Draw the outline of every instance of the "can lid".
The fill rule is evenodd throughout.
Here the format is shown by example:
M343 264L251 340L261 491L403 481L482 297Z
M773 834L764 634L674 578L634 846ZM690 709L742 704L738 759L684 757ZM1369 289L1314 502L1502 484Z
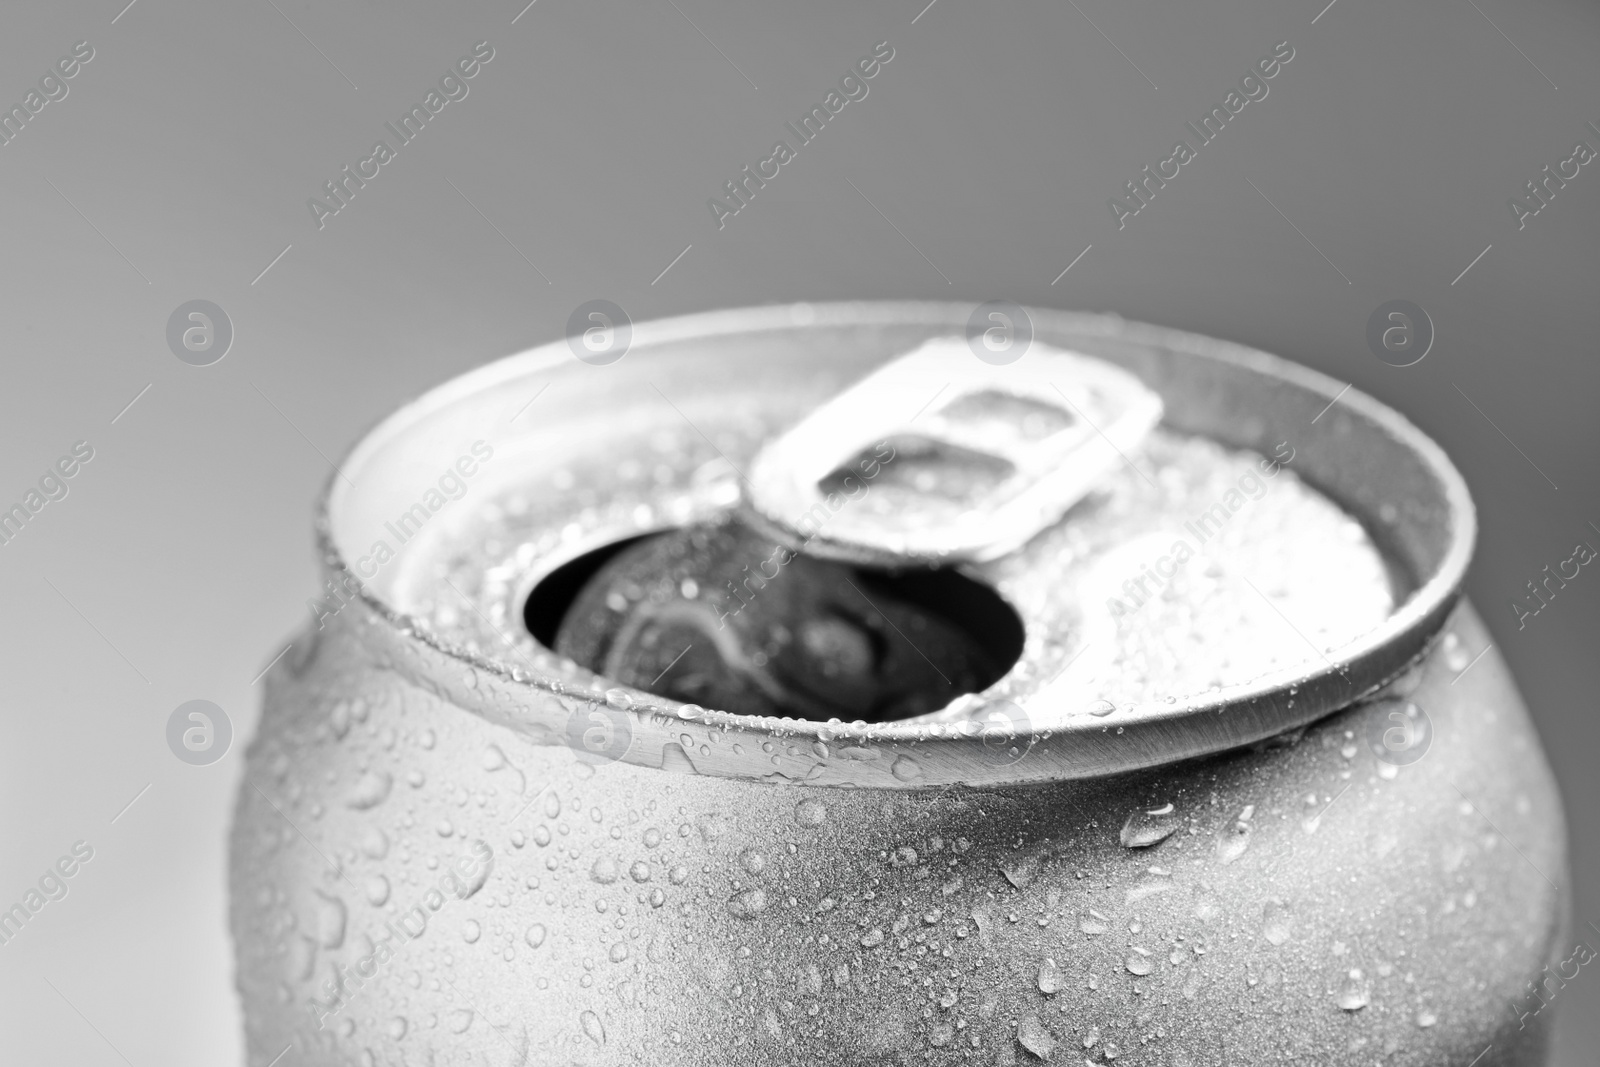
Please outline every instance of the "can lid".
M758 453L751 472L750 504L760 515L784 529L803 535L809 554L873 559L882 563L983 562L1011 552L1058 519L1133 451L1162 417L1163 401L1134 375L1106 361L1036 343L1020 360L1003 366L978 361L961 337L932 338L914 351L889 362L816 409ZM855 507L840 510L828 502L859 497ZM873 479L873 493L863 494L863 479Z
M848 380L858 368L961 331L972 315L971 305L873 301L707 313L636 325L629 359L596 376L561 341L489 364L440 387L386 419L360 442L329 482L317 523L327 574L355 593L363 611L339 615L341 633L353 614L377 661L463 711L503 725L537 744L571 744L599 714L616 728L603 757L643 767L821 787L904 789L1006 786L1097 777L1219 752L1302 726L1378 690L1430 649L1455 609L1475 539L1475 514L1465 482L1440 448L1398 413L1340 381L1245 346L1106 316L1029 308L1035 345L1050 344L1117 365L1162 397L1164 427L1261 453L1288 437L1300 448L1299 474L1360 521L1410 587L1404 599L1380 625L1325 656L1174 701L1138 701L1060 718L1048 685L1035 684L961 722L919 720L849 724L768 718L699 709L622 687L542 656L524 670L495 648L467 645L414 617L401 594L405 559L370 580L372 548L389 519L415 504L415 484L438 474L439 455L494 428L494 447L508 476L550 452L550 441L595 433L594 412L624 396L668 409L651 380L667 372L706 395L694 416L744 418L734 403L752 379L797 412L814 403L807 384ZM567 393L560 407L516 423L517 398L535 395L553 380ZM919 382L913 416L947 379Z

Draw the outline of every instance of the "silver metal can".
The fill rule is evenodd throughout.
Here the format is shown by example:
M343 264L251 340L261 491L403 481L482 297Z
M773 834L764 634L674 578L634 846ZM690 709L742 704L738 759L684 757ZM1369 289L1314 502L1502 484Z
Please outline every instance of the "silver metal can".
M1159 397L1160 434L1292 471L1380 555L1394 603L1355 630L1324 626L1361 599L1345 557L1286 520L1253 537L1268 545L1300 537L1281 573L1219 615L1195 615L1192 651L1159 668L1116 634L1161 632L1179 582L1171 552L1149 566L1125 535L1140 515L1062 482L1036 502L1027 483L1003 503L1036 537L954 522L931 540L889 492L789 552L869 575L915 564L946 585L892 587L917 604L952 596L951 625L977 643L964 682L928 660L954 700L871 704L876 722L790 716L804 702L779 686L762 715L707 710L647 690L699 684L634 637L633 686L559 656L540 596L569 606L589 580L598 619L636 617L618 547L758 506L755 526L784 544L785 514L768 449L871 372L934 338L973 338L973 362L1002 367L964 304L853 303L704 314L633 326L625 359L587 359L563 342L507 358L441 386L373 429L333 478L317 525L327 584L307 630L271 674L231 839L231 916L251 1064L929 1064L1124 1063L1531 1064L1543 1062L1550 986L1570 963L1563 813L1525 707L1477 615L1458 598L1476 527L1465 484L1438 447L1393 411L1315 372L1243 347L1109 317L1020 309L1032 345L1083 354ZM1082 439L1034 465L1039 479L1094 458L1145 501L1173 492L1182 478L1148 472L1068 383L1061 393ZM811 571L766 575L733 583L713 625L682 606L709 596L677 572L647 621L727 642L729 605L784 610ZM907 409L890 443L950 443ZM819 443L872 444L875 428L844 420ZM1224 491L1193 539L1241 514ZM999 433L1055 416L1007 407ZM925 381L934 423L955 409ZM801 470L818 445L792 449L781 470ZM1100 507L1101 540L1074 533ZM1181 581L1228 583L1193 565Z

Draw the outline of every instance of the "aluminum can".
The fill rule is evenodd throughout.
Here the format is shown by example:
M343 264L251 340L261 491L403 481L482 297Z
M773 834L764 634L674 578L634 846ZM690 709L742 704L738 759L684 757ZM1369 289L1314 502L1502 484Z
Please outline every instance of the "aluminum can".
M579 359L561 342L500 360L437 388L371 430L332 480L316 526L326 585L294 647L271 672L231 831L231 922L251 1067L273 1064L1168 1064L1541 1064L1554 993L1593 953L1569 934L1564 815L1525 706L1478 616L1459 596L1476 529L1466 485L1438 447L1392 410L1318 373L1242 346L1110 317L1021 308L1033 342L1085 354L1128 372L1162 400L1162 427L1265 455L1292 441L1296 474L1356 518L1404 581L1405 595L1377 626L1294 667L1186 695L1057 715L1026 672L1053 635L1029 632L1010 675L1012 719L848 723L704 711L574 667L522 631L530 589L593 550L729 508L757 448L873 368L929 339L969 331L969 304L848 303L719 312L633 325L625 359ZM437 576L407 551L428 540L435 562L504 501L573 512L574 524L493 568L456 568L454 608L484 639L466 641L413 608ZM689 426L716 470L652 469L664 435ZM964 571L1005 590L1046 584L1008 554ZM675 506L634 506L617 470L687 488Z

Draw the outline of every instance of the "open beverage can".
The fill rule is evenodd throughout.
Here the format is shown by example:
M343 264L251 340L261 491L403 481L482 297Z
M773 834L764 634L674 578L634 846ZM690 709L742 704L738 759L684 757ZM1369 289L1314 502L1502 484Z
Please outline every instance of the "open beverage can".
M1593 952L1568 940L1564 816L1525 706L1461 589L1476 525L1465 483L1438 447L1392 410L1322 375L1252 349L1111 317L1011 308L998 335L963 304L848 303L711 313L631 326L624 359L581 358L563 341L498 361L437 388L371 430L332 479L316 524L326 583L306 630L271 674L231 834L231 920L251 1064L1029 1064L1540 1064L1553 994Z

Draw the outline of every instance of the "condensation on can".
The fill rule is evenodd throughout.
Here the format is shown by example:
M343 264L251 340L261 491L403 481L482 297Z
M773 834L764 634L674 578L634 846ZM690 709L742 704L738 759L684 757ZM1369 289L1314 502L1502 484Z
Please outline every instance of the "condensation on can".
M370 527L402 511L411 487L396 471L447 467L460 433L530 383L575 383L563 346L517 355L452 383L374 430L343 467L360 490L334 485L319 530L339 610L324 612L271 674L231 836L231 920L252 1066L289 1052L294 1062L785 1064L1144 1062L1195 1065L1297 1056L1327 1063L1468 1061L1542 1063L1550 977L1569 959L1563 813L1524 705L1478 617L1456 598L1471 544L1471 506L1444 456L1398 416L1352 391L1315 423L1338 384L1248 349L1108 318L1033 310L1036 338L1119 362L1167 399L1169 424L1248 447L1295 426L1319 483L1416 571L1414 592L1382 628L1331 663L1201 700L1077 717L1047 736L1001 706L970 728L789 722L705 712L583 676L548 653L506 662L447 644L386 602L393 575L348 582ZM724 378L735 357L764 368L745 388L779 390L822 350L844 367L961 329L970 309L949 304L816 305L803 326L779 308L636 325L630 358L606 371L665 381ZM515 440L492 442L513 467Z

